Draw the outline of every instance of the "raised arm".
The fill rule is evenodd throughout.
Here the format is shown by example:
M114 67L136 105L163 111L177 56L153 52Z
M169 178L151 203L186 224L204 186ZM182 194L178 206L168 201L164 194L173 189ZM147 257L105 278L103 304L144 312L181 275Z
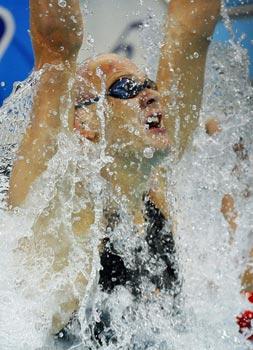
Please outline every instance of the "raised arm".
M197 126L202 97L206 57L211 35L212 35L220 12L220 0L170 0L168 8L168 16L165 26L164 41L162 46L157 78L157 82L160 90L163 96L163 103L167 112L166 125L169 131L170 138L178 150L180 157L185 149L193 132Z
M32 39L35 57L35 69L42 69L42 73L33 102L32 119L20 146L17 159L14 165L10 181L9 202L10 206L19 206L25 199L32 184L37 177L46 169L48 161L56 151L56 138L59 132L63 127L60 118L60 110L64 110L67 114L68 128L70 131L73 127L74 105L74 89L70 88L75 78L77 54L82 43L83 29L82 17L79 4L79 0L67 0L62 4L57 0L30 0L31 26Z

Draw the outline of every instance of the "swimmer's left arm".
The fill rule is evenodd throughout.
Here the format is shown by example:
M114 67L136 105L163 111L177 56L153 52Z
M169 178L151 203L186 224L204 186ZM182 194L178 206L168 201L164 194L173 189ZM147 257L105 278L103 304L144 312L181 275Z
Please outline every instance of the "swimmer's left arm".
M190 137L197 126L202 97L206 57L211 35L212 35L220 13L220 0L170 0L168 8L168 17L165 26L165 36L161 51L157 77L158 86L163 96L162 100L167 114L165 122L171 141L177 147L180 157L188 145ZM179 122L178 131L178 135L176 138L176 122Z

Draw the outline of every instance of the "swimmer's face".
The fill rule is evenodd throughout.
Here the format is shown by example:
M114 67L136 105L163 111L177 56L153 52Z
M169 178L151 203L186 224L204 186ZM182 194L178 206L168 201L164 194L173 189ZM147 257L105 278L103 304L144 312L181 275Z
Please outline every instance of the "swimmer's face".
M113 54L100 56L89 62L79 69L77 81L77 94L75 120L75 126L82 135L94 142L98 141L101 136L101 130L99 116L105 122L105 135L108 147L112 150L118 150L122 151L126 150L143 152L146 147L151 147L156 150L167 150L169 146L168 134L163 125L164 114L160 102L160 95L154 83L152 82L129 60Z

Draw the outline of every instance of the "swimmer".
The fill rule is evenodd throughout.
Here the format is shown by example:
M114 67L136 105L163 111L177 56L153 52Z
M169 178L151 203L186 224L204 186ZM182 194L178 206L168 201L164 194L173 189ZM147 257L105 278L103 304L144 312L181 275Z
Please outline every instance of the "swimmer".
M35 182L47 169L48 163L58 150L57 137L61 131L68 135L75 133L93 143L97 143L102 139L98 111L99 102L106 104L105 126L106 154L113 158L113 162L103 167L100 174L114 193L127 199L128 212L133 218L137 233L147 242L149 253L157 263L162 263L164 267L160 274L153 272L143 263L132 269L127 268L123 259L114 248L107 233L109 227L112 231L120 220L117 203L110 199L104 208L105 232L101 253L100 289L111 294L116 286L125 286L137 300L142 297L141 278L143 274L151 281L155 293L166 290L171 296L179 294L181 284L176 259L176 249L171 228L167 225L171 218L166 200L166 181L161 164L166 156L173 153L175 160L179 159L190 144L192 135L197 126L202 97L206 58L209 45L220 11L220 0L170 0L168 6L168 14L164 29L164 35L156 81L152 81L132 62L126 58L113 54L105 54L89 59L77 67L77 56L83 40L83 19L81 14L79 0L67 0L64 7L60 6L57 0L30 0L31 32L35 58L35 70L41 70L41 75L33 102L32 119L20 146L10 179L9 206L13 208L24 206L29 195L33 191ZM49 276L55 272L62 273L68 264L69 246L68 229L62 225L48 232L50 220L57 219L59 214L59 196L62 189L58 188L49 205L34 224L34 238L21 243L20 249L28 253L46 255L47 250L54 253L54 257ZM66 280L66 287L57 292L57 311L52 320L52 334L58 334L78 310L85 293L89 277L80 270L73 281ZM79 237L81 250L95 218L94 203L88 200L85 183L76 183L76 199L85 198L86 206L78 212L72 212L72 232ZM101 345L104 324L94 325L92 337ZM154 152L152 159L142 156L146 147L152 148ZM61 115L64 110L68 125L62 122ZM138 132L132 134L129 130L129 124ZM83 254L89 254L85 248Z

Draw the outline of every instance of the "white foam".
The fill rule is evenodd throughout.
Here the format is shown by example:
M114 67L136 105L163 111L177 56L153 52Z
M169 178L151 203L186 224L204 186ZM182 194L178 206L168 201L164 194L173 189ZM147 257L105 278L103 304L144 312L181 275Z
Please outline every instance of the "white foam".
M144 342L147 349L178 350L185 348L197 350L213 349L220 350L237 350L248 347L239 333L234 318L249 305L240 295L240 278L252 240L252 222L253 196L244 196L245 191L252 193L252 136L253 127L251 107L252 99L252 89L247 79L247 61L241 48L217 46L213 47L209 57L201 124L195 135L192 149L170 173L171 192L177 224L176 238L184 283L181 304L181 313L176 317L172 317L172 299L165 295L158 298L147 297L148 301L133 304L131 295L122 287L109 297L95 288L99 263L97 243L101 234L99 223L102 213L103 203L108 195L104 182L98 174L102 166L112 160L105 157L105 145L94 147L87 142L83 151L77 139L63 133L59 135L60 149L49 163L49 168L37 182L24 208L16 213L1 211L0 234L0 349L9 350L38 349L45 346L52 315L55 310L55 289L62 285L66 279L73 279L81 265L85 271L87 261L72 234L68 231L71 246L70 265L60 274L52 276L46 289L36 288L54 258L53 254L44 260L36 260L29 270L20 262L22 257L15 250L21 238L33 236L32 227L37 217L44 209L52 198L55 186L69 185L69 191L61 197L62 206L60 216L68 229L71 210L75 207L74 184L78 181L85 181L90 194L97 205L96 220L92 228L93 268L87 294L80 312L85 342L91 341L85 332L87 325L86 313L88 304L94 310L100 305L107 306L111 311L113 326L122 345L103 347L110 349L119 349L136 344L136 349L144 349ZM24 96L20 99L14 96L8 102L11 109L5 105L1 114L3 144L18 144L28 122L27 113L31 107L30 82L24 85L27 89L27 104L23 105ZM126 253L133 249L132 230L133 225L122 202L122 223L114 233L119 248L131 266L131 256ZM221 199L225 193L231 193L235 199L238 216L237 223L238 227L232 245L227 224L220 211ZM213 116L220 121L222 132L210 139L204 131L205 120ZM249 156L247 160L239 160L232 147L242 137ZM5 159L13 159L15 152L9 151ZM7 180L2 179L2 187L8 189ZM8 115L8 130L3 122ZM236 164L239 169L239 174L233 171ZM34 294L25 287L30 284ZM120 246L123 238L125 244ZM102 110L100 117L103 122Z

